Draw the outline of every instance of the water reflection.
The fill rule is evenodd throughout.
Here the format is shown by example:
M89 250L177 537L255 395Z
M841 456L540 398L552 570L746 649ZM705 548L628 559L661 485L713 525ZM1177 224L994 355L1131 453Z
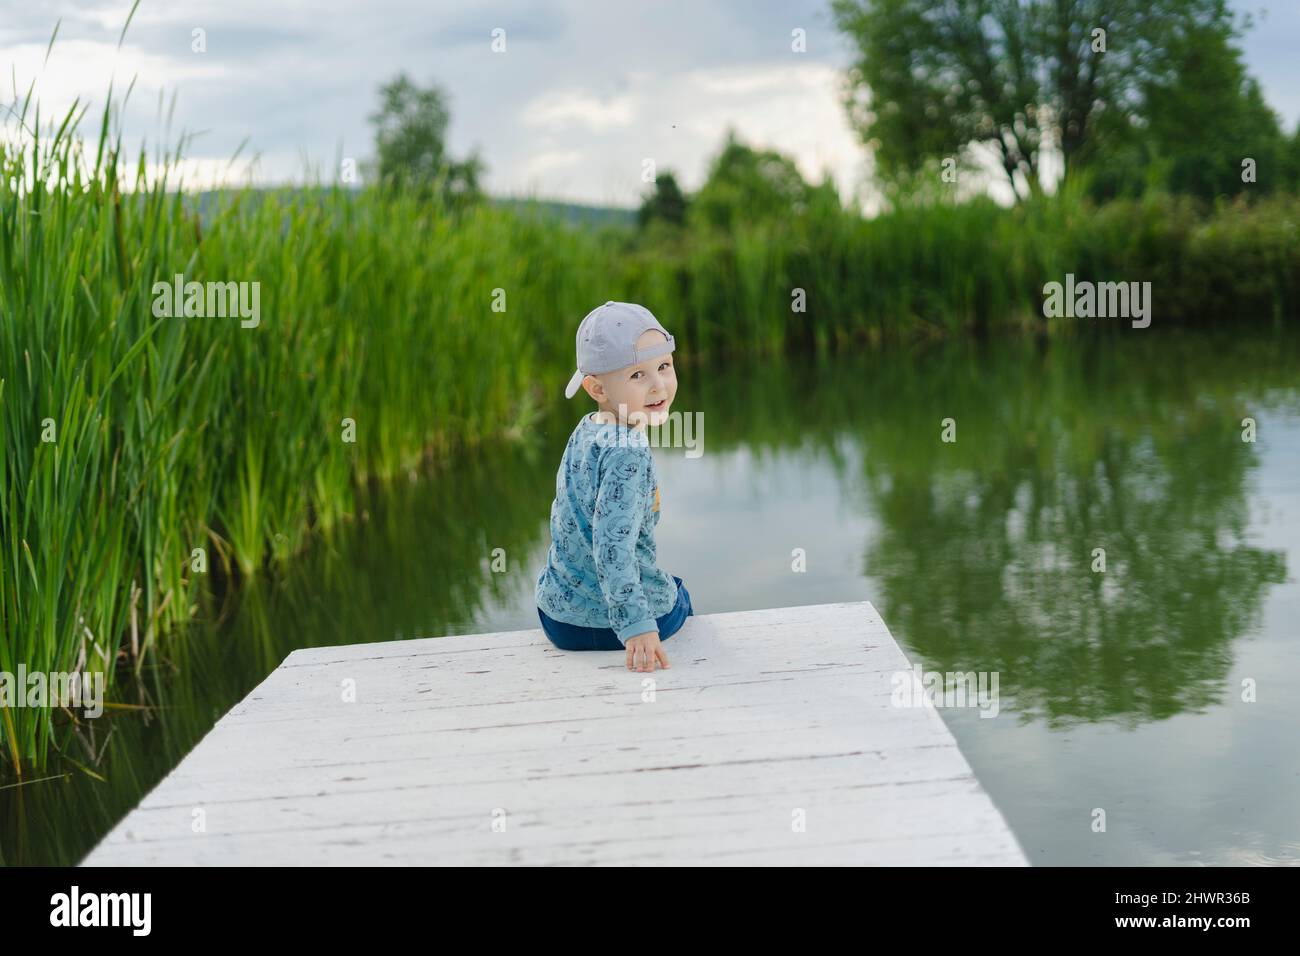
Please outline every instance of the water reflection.
M886 620L938 671L998 671L1023 720L1040 715L1050 722L1160 719L1221 700L1233 641L1252 627L1268 587L1286 580L1285 553L1249 543L1248 477L1258 463L1257 445L1243 442L1240 422L1252 405L1237 385L1295 381L1294 366L1254 354L1231 363L1197 343L1107 342L1107 355L1093 342L1042 351L1000 348L980 355L978 376L951 351L927 358L919 374L892 374L879 367L866 390L865 405L889 408L887 422L873 416L863 435L872 509L880 521L880 534L866 544L866 564L883 589L878 604ZM956 420L957 442L940 442L938 422L947 416Z
M1243 443L1241 420L1267 407L1300 405L1293 340L1169 333L1163 339L1142 335L936 347L761 373L751 368L737 383L704 381L701 405L712 415L711 442L714 452L738 442L754 449L800 446L843 479L846 497L856 494L837 435L853 435L861 464L861 494L878 527L863 545L865 573L877 582L870 595L895 634L933 670L1000 672L1002 690L1025 721L1039 716L1054 724L1112 719L1128 724L1198 709L1221 699L1233 640L1249 630L1270 587L1287 579L1285 553L1249 542L1248 482L1268 435ZM943 442L943 420L952 418L956 441Z

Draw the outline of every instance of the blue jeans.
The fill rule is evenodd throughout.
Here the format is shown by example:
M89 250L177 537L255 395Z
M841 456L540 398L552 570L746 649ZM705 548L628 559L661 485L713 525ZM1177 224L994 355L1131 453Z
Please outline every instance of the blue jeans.
M623 650L625 645L619 641L612 629L579 626L557 621L551 618L538 607L538 613L544 632L556 647L563 650ZM694 615L690 597L680 578L673 574L678 588L676 604L668 613L656 619L660 640L666 640L679 630L687 617Z

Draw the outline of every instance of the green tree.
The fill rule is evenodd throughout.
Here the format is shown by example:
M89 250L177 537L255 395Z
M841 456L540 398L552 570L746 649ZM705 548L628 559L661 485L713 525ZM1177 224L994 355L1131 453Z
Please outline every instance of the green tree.
M883 174L912 172L937 159L967 154L976 143L990 151L1019 199L1040 191L1043 156L1050 147L1068 172L1087 167L1128 163L1125 179L1143 175L1156 156L1177 168L1179 154L1188 156L1180 171L1171 171L1174 182L1202 192L1228 185L1222 174L1233 143L1215 144L1221 152L1210 160L1187 149L1187 143L1202 139L1202 121L1211 111L1225 129L1255 131L1265 140L1273 136L1268 112L1246 76L1234 41L1240 29L1223 0L832 0L835 21L857 46L858 57L850 73L848 105L852 121L873 151Z
M1291 192L1300 192L1300 123L1298 123L1291 137L1284 140L1280 160L1281 180L1280 187Z
M693 220L714 228L728 229L747 221L779 219L803 214L812 203L839 197L829 179L814 187L804 180L793 160L772 150L757 150L739 141L734 130L728 130L722 150L712 163L706 182L692 200L690 216Z
M1138 194L1150 184L1207 199L1244 192L1267 193L1286 186L1287 140L1276 114L1267 105L1258 84L1248 73L1230 37L1212 26L1192 23L1168 35L1163 53L1173 67L1167 76L1149 78L1142 88L1143 114L1115 133L1107 150L1092 158L1092 193L1100 199L1119 194ZM1243 180L1243 160L1252 161L1255 175L1250 183Z
M480 180L485 165L476 153L461 162L447 155L445 141L450 115L446 92L436 85L421 89L403 72L379 88L380 108L369 117L375 129L376 156L372 170L383 184L437 196L450 204L459 206L482 199Z
M665 171L657 176L652 189L644 198L637 214L638 227L644 229L653 221L661 221L676 226L685 225L688 201L682 192L673 173Z

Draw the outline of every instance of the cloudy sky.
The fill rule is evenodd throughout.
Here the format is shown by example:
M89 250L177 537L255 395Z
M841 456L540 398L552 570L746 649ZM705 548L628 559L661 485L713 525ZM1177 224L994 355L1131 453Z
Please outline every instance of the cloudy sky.
M513 2L286 0L144 0L119 52L117 43L131 0L0 0L0 71L5 105L34 80L44 114L65 110L76 96L101 105L110 80L135 86L122 120L125 141L174 144L180 132L191 133L186 174L194 188L250 177L261 183L300 180L314 169L328 176L339 156L361 160L370 152L368 120L379 84L403 68L418 82L436 81L449 91L453 116L449 140L455 156L477 147L488 165L486 188L495 195L530 195L606 205L635 206L642 191L642 161L649 157L693 190L731 125L746 141L793 155L807 178L829 172L847 198L865 174L866 154L847 125L838 90L852 50L832 26L828 0L664 0L652 4L595 0L517 0ZM1292 0L1233 0L1256 17L1256 28L1244 39L1247 63L1290 130L1300 117L1300 4ZM806 30L807 52L791 52L791 30ZM491 50L492 30L505 30L506 52ZM203 30L206 52L193 52L195 30ZM249 163L229 161L244 140ZM58 37L46 63L50 33L61 19ZM175 96L170 133L163 123Z

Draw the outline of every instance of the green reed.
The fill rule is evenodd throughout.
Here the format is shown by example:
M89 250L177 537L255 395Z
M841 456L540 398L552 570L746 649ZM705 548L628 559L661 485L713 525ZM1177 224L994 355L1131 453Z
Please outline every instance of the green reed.
M0 671L103 673L111 686L120 667L137 669L161 636L194 614L197 576L217 570L244 577L300 551L309 533L350 517L357 480L405 474L431 452L445 453L528 421L526 395L553 376L536 368L534 356L586 302L607 293L596 269L581 281L568 266L591 258L581 236L483 207L459 220L410 196L319 187L262 196L231 193L202 221L168 179L174 156L157 177L146 176L146 156L128 164L104 123L93 151L79 137L76 111L49 126L24 107L0 158ZM179 274L185 281L259 283L260 323L244 329L238 317L155 316L155 284ZM3 764L42 767L53 746L75 761L86 756L69 743L76 716L50 706L0 708Z

